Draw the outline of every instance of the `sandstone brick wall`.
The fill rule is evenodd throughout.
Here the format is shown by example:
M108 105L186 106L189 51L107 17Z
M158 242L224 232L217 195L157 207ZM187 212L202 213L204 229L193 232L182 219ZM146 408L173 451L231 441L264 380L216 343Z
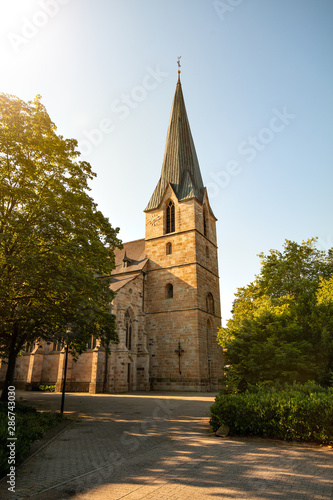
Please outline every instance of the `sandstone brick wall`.
M112 304L112 312L117 316L117 331L119 338L119 345L113 346L109 362L109 371L107 392L122 392L130 390L149 390L149 359L147 345L147 338L144 309L145 281L145 275L141 273L119 290ZM130 352L126 346L126 331L125 316L127 310L132 318L132 343Z
M23 355L17 358L16 362L14 375L15 385L17 389L24 389L27 381L28 373L29 368L30 364L31 355L29 354L24 353ZM6 371L7 369L7 365L5 365L6 367Z
M207 196L202 206L196 199L187 200L179 203L170 186L166 191L160 208L146 213L146 254L148 258L145 307L147 332L149 337L148 347L150 355L150 382L153 389L168 390L216 390L221 386L222 368L222 355L216 341L217 328L220 324L220 301L216 239L215 218L211 213ZM171 199L175 205L175 233L165 234L166 207ZM214 311L207 312L207 296L210 292L214 299ZM179 374L179 357L176 352L179 341L183 352L180 360L181 366ZM173 298L168 297L167 284L173 284ZM172 246L172 253L168 255L167 246L170 242Z
M56 383L58 376L59 358L59 354L55 352L48 350L48 355L43 355L43 361L41 377L41 383L45 385L53 385Z
M201 333L200 362L203 377L209 377L208 384L210 390L219 390L222 385L223 368L222 357L222 350L217 342L217 331L221 323L220 318L206 312L199 311L199 329Z

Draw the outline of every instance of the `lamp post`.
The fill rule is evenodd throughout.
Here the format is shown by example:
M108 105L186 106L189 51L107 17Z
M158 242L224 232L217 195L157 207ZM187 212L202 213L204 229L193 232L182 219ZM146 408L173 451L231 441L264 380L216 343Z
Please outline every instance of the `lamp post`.
M64 377L62 390L61 409L61 413L63 413L64 409L65 392L66 382L67 369L68 355L68 342L67 342L65 350L65 360L64 373Z

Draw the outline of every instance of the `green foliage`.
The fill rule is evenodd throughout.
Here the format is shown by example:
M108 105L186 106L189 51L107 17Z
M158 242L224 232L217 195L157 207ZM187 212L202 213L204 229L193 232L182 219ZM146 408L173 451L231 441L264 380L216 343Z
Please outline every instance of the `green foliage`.
M114 266L114 248L122 245L117 238L118 229L113 229L108 219L104 217L89 194L89 183L95 176L89 163L78 160L77 141L56 134L56 129L38 95L33 102L24 102L14 96L0 94L0 317L0 356L9 358L8 373L13 373L16 357L24 345L42 339L48 341L65 341L73 352L82 353L91 334L102 339L104 346L118 339L115 330L115 317L109 313L109 305L115 295L110 289L110 274Z
M325 280L323 277L320 277L319 282L319 284L317 292L317 302L319 305L323 305L330 306L333 308L333 276L332 274L331 278Z
M222 424L227 424L230 428L230 435L249 436L258 436L288 440L311 441L324 444L333 444L333 389L319 386L313 382L309 382L303 385L297 384L283 388L262 386L256 388L256 392L247 392L240 394L228 394L222 393L216 397L215 403L211 407L211 418L210 423L213 429L217 430Z
M312 379L329 386L333 366L333 251L326 253L315 248L315 238L299 244L286 240L283 253L272 249L268 256L260 255L262 265L260 273L254 282L245 287L238 289L233 308L233 316L228 322L227 327L219 330L218 339L225 352L225 384L230 393L242 392L260 382L303 382Z
M62 414L57 413L39 412L34 408L16 403L15 412L16 436L17 438L15 450L16 456L16 464L21 463L26 457L29 452L30 447L33 442L41 438L45 432L60 423L63 417ZM6 474L8 470L7 440L8 434L7 403L0 403L0 477Z
M39 385L38 389L39 391L48 392L54 392L55 390L55 385Z

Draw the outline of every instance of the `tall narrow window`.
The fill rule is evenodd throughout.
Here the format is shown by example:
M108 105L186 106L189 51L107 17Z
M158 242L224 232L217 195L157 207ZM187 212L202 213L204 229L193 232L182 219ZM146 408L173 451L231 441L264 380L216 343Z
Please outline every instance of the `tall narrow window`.
M64 345L62 342L58 341L58 342L53 343L53 351L61 351L63 349Z
M209 313L214 314L214 300L213 295L209 292L207 295L206 300L206 304L208 314Z
M126 341L126 347L129 349L127 350L131 350L132 336L132 320L129 311L127 310L125 314L125 321Z
M173 202L171 201L170 201L166 209L166 233L170 233L175 231L175 207Z
M167 255L171 255L172 253L172 245L169 241L169 243L167 243L166 248L166 253Z
M96 338L92 335L91 335L87 345L87 349L94 349L96 346Z
M167 299L172 299L173 297L173 286L170 282L168 285L167 283L166 289L166 293L165 295Z
M127 376L128 390L131 390L131 363L128 363Z

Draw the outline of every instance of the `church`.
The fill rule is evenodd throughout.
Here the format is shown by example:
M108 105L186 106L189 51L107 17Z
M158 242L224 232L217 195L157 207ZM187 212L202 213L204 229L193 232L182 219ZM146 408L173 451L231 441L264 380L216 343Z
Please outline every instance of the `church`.
M186 111L179 71L170 118L160 179L144 211L146 216L145 238L125 243L122 248L115 251L115 267L111 276L111 288L116 294L111 307L111 312L116 315L119 343L112 346L109 354L92 337L86 351L75 361L69 355L65 390L77 392L105 393L158 390L167 391L218 391L222 386L223 365L221 348L217 344L217 330L221 323L216 226L216 218L210 205L207 192L203 182ZM56 385L56 392L61 390L63 382L65 351L60 344L41 343L27 349L17 359L14 382L17 389L32 388L41 385ZM6 365L0 361L0 381L5 375Z

